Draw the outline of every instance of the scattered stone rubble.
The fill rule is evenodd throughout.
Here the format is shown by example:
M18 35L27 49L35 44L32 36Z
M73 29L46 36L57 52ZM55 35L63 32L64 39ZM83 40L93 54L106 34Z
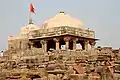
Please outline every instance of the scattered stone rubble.
M31 48L33 49L21 50L13 50L5 51L3 56L1 57L0 58L0 80L118 80L120 71L119 62L120 64L120 51L118 50L109 49L101 48L97 48L93 50L87 50L89 51L83 50L78 50L74 51L72 50L66 51L68 50L61 51L63 50L58 51L54 50L50 51L47 53L42 52L42 49L41 52L39 48L37 51L37 48Z

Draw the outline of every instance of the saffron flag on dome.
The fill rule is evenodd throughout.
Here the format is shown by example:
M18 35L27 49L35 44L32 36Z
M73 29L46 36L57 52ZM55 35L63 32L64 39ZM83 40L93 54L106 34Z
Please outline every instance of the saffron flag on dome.
M30 12L35 13L35 10L32 3L30 5Z

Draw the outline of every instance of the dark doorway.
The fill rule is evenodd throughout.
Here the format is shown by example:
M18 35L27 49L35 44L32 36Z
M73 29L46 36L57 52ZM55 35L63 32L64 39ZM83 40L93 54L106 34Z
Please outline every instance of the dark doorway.
M69 42L69 49L72 50L73 50L73 41L71 39Z
M78 40L77 43L81 43L80 44L83 50L85 49L84 42L83 40Z
M34 41L33 47L40 48L42 48L42 43L41 45L40 41L36 41L35 43Z
M56 48L56 44L54 40L48 40L47 47L47 51L49 51L51 49L55 49Z

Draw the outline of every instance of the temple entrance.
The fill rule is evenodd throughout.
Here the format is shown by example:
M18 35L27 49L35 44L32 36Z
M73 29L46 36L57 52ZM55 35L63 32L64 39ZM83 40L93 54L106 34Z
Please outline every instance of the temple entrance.
M56 44L54 40L48 40L47 45L47 51L49 51L51 49L55 49L56 48Z
M40 48L42 48L42 43L41 45L40 41L36 41L35 43L34 41L33 47Z

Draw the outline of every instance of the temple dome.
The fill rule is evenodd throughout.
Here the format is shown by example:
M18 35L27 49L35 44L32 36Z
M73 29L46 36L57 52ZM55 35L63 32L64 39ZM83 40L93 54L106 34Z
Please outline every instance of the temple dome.
M40 29L40 25L30 24L28 24L28 25L21 28L20 35L23 36L28 35L31 31L38 30Z
M44 28L50 28L57 27L66 26L71 27L85 29L83 27L83 23L81 21L71 17L69 14L65 14L64 12L61 12L59 13L54 17L44 22Z

